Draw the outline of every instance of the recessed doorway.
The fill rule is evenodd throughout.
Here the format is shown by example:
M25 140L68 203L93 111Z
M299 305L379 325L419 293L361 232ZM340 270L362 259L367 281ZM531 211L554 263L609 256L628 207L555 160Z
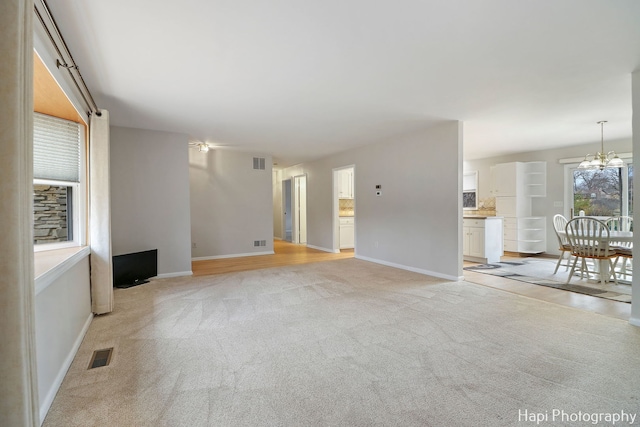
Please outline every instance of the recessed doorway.
M283 212L283 232L282 239L288 242L293 242L293 213L292 190L292 179L282 180L282 200L283 204L282 208Z
M307 240L307 179L306 175L299 175L282 181L283 220L283 240L298 244L306 244Z
M334 209L334 242L333 246L334 252L348 251L355 252L356 245L355 232L356 227L355 208L355 165L333 169Z

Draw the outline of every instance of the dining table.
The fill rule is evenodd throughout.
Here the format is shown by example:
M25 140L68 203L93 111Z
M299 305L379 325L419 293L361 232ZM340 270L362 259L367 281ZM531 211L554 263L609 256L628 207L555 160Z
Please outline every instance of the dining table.
M611 246L616 246L631 247L633 243L633 231L629 231L609 230L609 240ZM600 274L604 274L608 281L610 281L609 266L609 262L605 259L600 259L598 265L598 272L603 272ZM558 231L559 237L566 238L567 234L566 230Z

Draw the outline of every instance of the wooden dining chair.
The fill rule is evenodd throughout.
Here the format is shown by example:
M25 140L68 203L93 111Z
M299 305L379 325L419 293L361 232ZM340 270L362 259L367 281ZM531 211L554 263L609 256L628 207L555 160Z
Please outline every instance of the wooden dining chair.
M611 278L617 285L617 277L615 271L615 265L614 261L618 256L617 252L610 246L610 234L609 229L605 223L594 218L584 217L578 217L568 221L565 229L567 238L571 247L571 254L575 257L567 282L568 285L574 273L578 259L581 259L581 266L582 270L587 272L587 277L589 278L590 273L598 273L602 284L605 282L604 266L600 266L599 272L589 271L586 261L588 259L601 263L608 260L608 275L607 280Z
M553 224L556 235L558 240L559 248L561 252L559 257L553 274L557 273L558 269L565 257L565 253L569 253L569 257L566 264L564 264L567 272L570 266L571 256L571 247L568 240L565 235L561 235L560 233L564 232L568 221L562 214L558 214L553 217Z
M611 244L612 248L616 250L618 257L615 263L617 265L620 258L622 258L622 263L620 269L620 273L626 280L628 276L631 276L632 270L632 265L631 261L633 257L633 243L629 242L618 242L612 241ZM629 216L620 216L608 218L605 222L611 231L616 231L633 232L633 218Z

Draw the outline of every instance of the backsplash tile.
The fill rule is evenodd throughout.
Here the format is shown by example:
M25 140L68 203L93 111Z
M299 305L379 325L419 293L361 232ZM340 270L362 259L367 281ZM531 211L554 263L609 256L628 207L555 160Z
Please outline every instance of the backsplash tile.
M465 210L464 213L468 215L475 215L492 216L496 216L496 201L495 197L488 197L490 198L479 199L478 204L478 209L474 210Z
M355 200L353 199L339 199L339 215L342 216L354 216Z

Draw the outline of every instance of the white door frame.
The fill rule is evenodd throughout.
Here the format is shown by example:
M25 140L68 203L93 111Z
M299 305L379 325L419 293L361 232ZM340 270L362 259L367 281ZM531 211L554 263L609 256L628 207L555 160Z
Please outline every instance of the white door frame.
M306 244L307 229L306 212L307 190L307 175L305 174L298 175L291 177L292 187L291 197L292 203L292 242L298 244ZM302 196L298 194L300 180L304 180L304 193ZM300 220L301 211L304 218ZM305 204L304 205L301 210L301 204Z

